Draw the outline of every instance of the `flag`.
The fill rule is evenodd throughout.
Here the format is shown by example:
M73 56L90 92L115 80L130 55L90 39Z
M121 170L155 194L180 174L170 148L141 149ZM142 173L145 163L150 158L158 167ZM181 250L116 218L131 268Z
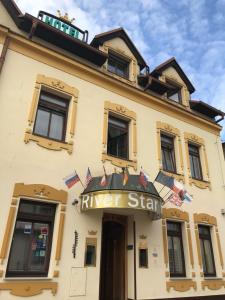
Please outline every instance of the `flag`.
M69 175L64 178L63 179L68 188L70 188L78 182L80 181L80 179L77 173L76 174L76 170L75 172Z
M100 182L101 187L102 186L106 186L107 184L107 177L105 169L105 168L103 165L104 174Z
M179 196L178 194L174 193L173 193L167 198L166 202L168 201L172 203L176 206L180 206L179 207L183 204L183 202Z
M90 182L91 181L93 177L92 178L91 173L89 167L88 168L86 176L85 184L86 188Z
M147 186L147 184L148 178L144 171L142 170L141 169L139 178L139 182L145 189Z
M184 201L189 202L193 201L193 199L191 195L186 191L184 191L183 200Z
M156 178L155 177L155 181L159 182L160 183L165 186L169 187L171 190L174 184L174 178L171 176L169 176L160 171L159 172Z
M178 181L177 180L173 178L173 186L170 188L177 194L181 193L183 192L184 194L184 188L183 184Z
M127 168L123 168L123 186L126 185L129 178L128 168L127 170Z

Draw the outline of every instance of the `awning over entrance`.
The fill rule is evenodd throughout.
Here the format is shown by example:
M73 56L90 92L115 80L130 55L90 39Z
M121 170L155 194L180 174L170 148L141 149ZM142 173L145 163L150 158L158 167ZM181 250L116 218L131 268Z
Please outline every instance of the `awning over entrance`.
M102 177L94 177L87 187L81 195L81 211L86 211L96 209L126 209L141 210L149 212L152 216L152 219L159 219L161 216L161 207L163 202L152 182L148 182L145 189L139 182L139 175L130 175L127 183L123 186L123 179L121 174L114 173L107 176L107 183L104 187L100 185Z

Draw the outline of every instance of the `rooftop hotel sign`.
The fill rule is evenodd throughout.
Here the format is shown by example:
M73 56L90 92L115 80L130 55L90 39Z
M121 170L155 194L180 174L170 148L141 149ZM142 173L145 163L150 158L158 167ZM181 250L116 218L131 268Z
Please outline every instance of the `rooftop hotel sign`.
M62 16L58 17L43 11L40 11L38 15L38 18L42 20L45 23L59 30L72 37L83 41L87 43L88 37L88 31L86 30L84 31L73 25L71 21L69 21L67 13L63 18Z
M116 191L108 190L102 191L97 191L90 193L81 195L81 211L84 211L96 209L110 208L117 209L123 208L124 209L135 209L147 211L152 212L160 216L161 212L161 200L147 193L138 192L130 191L126 191L114 190Z

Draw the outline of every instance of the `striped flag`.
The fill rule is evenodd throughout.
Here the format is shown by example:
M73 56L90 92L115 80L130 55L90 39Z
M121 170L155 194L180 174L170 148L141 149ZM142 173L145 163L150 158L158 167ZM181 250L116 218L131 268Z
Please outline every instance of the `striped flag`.
M129 175L127 167L125 168L123 168L123 186L127 184L129 177Z
M86 175L85 186L86 188L92 179L93 178L90 171L89 167L88 166L87 174Z
M68 186L66 187L70 188L78 182L80 181L80 179L77 173L76 172L75 170L74 173L73 173L69 175L64 178L63 177L64 183Z
M142 169L140 172L139 178L139 182L145 189L147 186L148 176L147 175Z
M106 186L107 184L107 177L104 165L103 166L104 174L100 182L101 187L102 186Z

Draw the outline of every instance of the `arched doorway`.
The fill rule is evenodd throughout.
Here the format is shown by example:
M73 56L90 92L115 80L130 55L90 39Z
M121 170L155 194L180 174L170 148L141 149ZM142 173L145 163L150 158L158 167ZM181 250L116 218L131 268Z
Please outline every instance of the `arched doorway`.
M100 292L100 300L124 300L126 295L126 233L127 218L125 216L117 215L105 214L103 218L102 237L101 262Z

